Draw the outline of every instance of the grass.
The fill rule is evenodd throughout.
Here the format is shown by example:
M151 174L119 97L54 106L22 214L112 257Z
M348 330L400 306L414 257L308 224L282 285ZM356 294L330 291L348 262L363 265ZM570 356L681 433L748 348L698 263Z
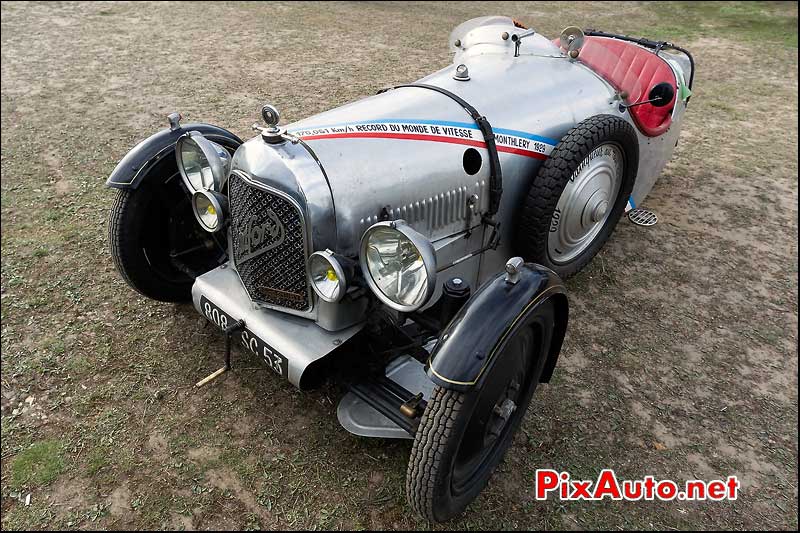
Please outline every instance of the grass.
M64 470L65 464L61 442L54 440L47 440L35 443L15 457L11 466L11 486L16 489L45 486L53 482Z
M668 40L680 45L682 41L704 37L726 38L738 42L747 41L760 44L770 44L798 48L798 30L796 16L792 18L787 2L704 2L689 1L685 2L663 2L653 5L653 9L658 10L661 19L669 22L646 29L655 38Z
M86 473L91 476L98 474L103 469L110 465L110 462L108 457L109 451L102 448L95 448L89 454L86 461Z

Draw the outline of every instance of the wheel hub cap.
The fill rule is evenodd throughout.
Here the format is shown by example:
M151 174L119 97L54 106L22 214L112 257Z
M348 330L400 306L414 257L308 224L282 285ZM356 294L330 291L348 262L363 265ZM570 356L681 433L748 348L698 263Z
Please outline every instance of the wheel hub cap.
M623 158L621 150L615 144L607 143L598 146L582 161L562 192L551 222L548 243L549 256L554 263L561 264L570 262L590 246L605 224L612 208L616 201L621 186L623 169Z
M595 223L601 221L604 217L607 211L608 207L608 203L605 199L601 201L596 203L592 211L591 221Z
M502 403L495 406L493 410L493 417L492 422L488 428L488 432L491 437L495 437L499 436L505 426L513 413L516 409L516 403L510 399L505 399Z
M516 411L518 405L514 402L521 386L515 378L508 385L502 396L493 407L491 417L487 427L487 434L485 440L487 444L495 439L501 434L503 429L511 418L512 414Z

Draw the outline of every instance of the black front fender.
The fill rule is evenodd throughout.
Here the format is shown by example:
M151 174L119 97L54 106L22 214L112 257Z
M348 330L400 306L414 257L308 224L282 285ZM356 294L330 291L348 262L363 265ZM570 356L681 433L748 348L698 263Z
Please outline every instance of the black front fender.
M152 169L167 158L174 158L175 145L178 138L189 131L198 131L210 140L218 143L233 153L243 142L238 136L222 128L205 123L196 123L181 126L175 129L166 129L156 133L139 143L126 154L109 176L106 182L107 187L122 189L136 189Z
M464 391L476 386L493 362L494 353L517 324L547 301L553 301L555 316L552 334L549 339L550 346L539 381L548 382L553 373L566 331L568 318L568 302L565 288L560 278L552 271L539 265L527 263L521 266L518 283L507 283L504 272L484 284L470 299L442 332L439 341L430 356L428 375L433 382L445 388Z

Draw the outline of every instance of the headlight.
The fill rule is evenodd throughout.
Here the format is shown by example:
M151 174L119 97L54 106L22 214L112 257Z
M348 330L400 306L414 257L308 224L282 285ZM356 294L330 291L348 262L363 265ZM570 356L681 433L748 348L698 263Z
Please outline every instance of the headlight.
M413 311L423 306L434 292L436 278L436 265L435 252L431 243L425 237L414 230L402 220L381 222L370 227L364 234L361 241L360 258L361 267L368 284L380 299L389 306L397 310L407 312Z
M176 158L179 171L187 187L193 192L207 190L221 191L222 187L227 179L231 168L231 158L229 152L222 146L209 140L197 131L192 131L178 138L176 145Z
M330 302L339 302L346 292L346 281L344 271L341 265L336 259L330 250L324 251L316 252L311 255L309 261L309 272L313 287L318 296L325 301Z
M192 205L193 211L197 220L204 229L209 232L216 232L223 228L228 214L228 202L227 197L218 192L201 190L194 193L192 197Z

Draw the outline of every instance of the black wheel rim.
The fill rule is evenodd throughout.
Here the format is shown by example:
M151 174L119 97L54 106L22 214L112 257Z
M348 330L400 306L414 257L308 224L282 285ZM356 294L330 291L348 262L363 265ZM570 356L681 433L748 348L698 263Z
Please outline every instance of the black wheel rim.
M535 324L527 324L514 333L496 356L498 362L487 376L480 390L471 417L456 454L451 481L452 493L457 496L465 492L476 483L504 450L505 444L511 437L518 418L524 415L526 400L535 384L533 379L538 358L534 352L540 343L541 337ZM509 413L511 405L507 402L513 402L514 410Z
M147 212L151 214L143 237L148 239L142 243L142 250L154 273L166 281L172 283L191 283L194 277L209 270L224 260L226 252L224 242L215 234L210 234L202 230L195 221L191 208L190 195L181 181L179 174L175 173L166 178L162 183L155 185L147 207Z

